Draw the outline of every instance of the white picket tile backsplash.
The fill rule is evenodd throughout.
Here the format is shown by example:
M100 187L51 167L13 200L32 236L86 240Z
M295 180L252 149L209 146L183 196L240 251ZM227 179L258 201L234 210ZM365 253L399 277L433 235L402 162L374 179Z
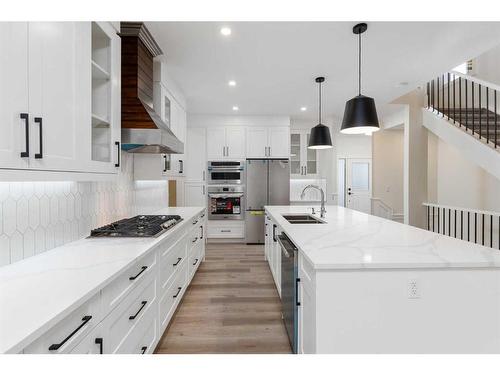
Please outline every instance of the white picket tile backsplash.
M168 185L166 181L133 181L133 160L131 154L122 153L122 172L116 181L102 182L75 182L71 181L51 182L0 182L0 266L12 263L89 235L91 229L120 219L138 214L149 214L168 204Z

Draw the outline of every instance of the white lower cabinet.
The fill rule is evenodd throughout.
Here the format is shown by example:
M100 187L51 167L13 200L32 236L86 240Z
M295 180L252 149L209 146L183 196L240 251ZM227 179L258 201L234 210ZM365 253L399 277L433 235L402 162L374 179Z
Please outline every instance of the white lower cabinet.
M167 327L189 284L204 257L206 217L204 211L190 220L190 222L133 264L117 276L114 281L25 348L23 352L28 353L121 354L144 354L153 353L160 338Z
M277 239L277 236L281 233L281 229L266 213L265 225L266 230L265 243L265 255L267 260L278 292L281 298L281 248Z

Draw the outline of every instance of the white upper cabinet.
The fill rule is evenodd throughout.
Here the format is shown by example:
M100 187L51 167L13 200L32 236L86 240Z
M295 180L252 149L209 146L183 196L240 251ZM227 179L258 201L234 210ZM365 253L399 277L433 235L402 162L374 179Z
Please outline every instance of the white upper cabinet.
M232 159L245 159L245 128L239 127L227 127L226 130L226 157Z
M226 128L222 127L207 127L207 159L210 160L224 159L226 155Z
M309 130L292 130L290 137L291 178L314 178L318 177L318 154L317 150L307 148L309 142L310 132Z
M247 132L246 149L248 158L289 158L289 127L248 127Z
M3 135L0 144L0 168L64 171L117 173L118 149L114 142L120 142L120 128L119 65L119 37L113 33L115 50L109 49L110 60L117 58L118 70L113 72L113 65L109 65L108 80L114 80L115 92L113 96L107 96L102 105L107 105L109 110L99 127L108 129L105 139L107 150L100 161L105 163L93 164L93 131L94 123L92 115L92 81L94 68L92 64L92 31L90 22L31 22L27 23L2 23L0 40L4 52L0 60L0 66L2 107L0 111L0 129Z
M205 183L206 179L207 161L206 155L207 139L207 129L200 127L189 127L187 130L187 136L185 146L185 151L187 156L186 160L185 171L186 180L201 182Z
M24 22L15 23L0 22L0 47L2 51L0 55L0 131L0 168L14 168L19 169L28 168L29 162L29 155L21 156L24 152L29 151L26 140L26 130L29 134L31 120L29 116L28 99L28 23Z

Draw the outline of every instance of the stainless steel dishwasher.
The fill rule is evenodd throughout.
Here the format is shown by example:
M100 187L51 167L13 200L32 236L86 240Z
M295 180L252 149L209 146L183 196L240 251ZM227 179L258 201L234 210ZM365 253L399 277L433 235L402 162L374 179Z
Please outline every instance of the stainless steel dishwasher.
M298 259L297 252L299 251L284 232L277 236L281 249L281 298L283 318L286 329L293 353L297 353L298 343L298 307L300 304L298 300L298 283L300 280L298 277Z

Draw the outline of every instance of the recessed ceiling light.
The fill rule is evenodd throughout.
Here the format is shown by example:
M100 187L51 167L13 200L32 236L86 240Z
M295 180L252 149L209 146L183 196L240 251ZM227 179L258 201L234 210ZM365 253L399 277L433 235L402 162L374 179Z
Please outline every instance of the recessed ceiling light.
M231 86L236 86L236 81L232 80L230 80L229 82L228 80L228 85Z
M232 109L234 111L238 111L239 109L239 107L237 106L233 106Z
M301 107L300 110L302 111L306 111L307 109L307 107Z
M231 35L231 29L228 27L223 27L220 29L220 33L225 36L227 36Z

